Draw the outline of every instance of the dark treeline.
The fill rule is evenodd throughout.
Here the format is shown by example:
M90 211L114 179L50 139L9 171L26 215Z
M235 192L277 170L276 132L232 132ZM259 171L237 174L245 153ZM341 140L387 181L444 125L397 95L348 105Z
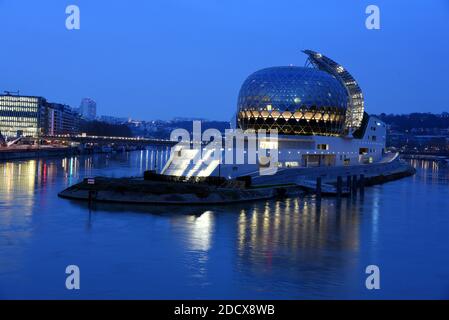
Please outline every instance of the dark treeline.
M201 121L201 130L204 131L208 129L216 129L223 133L225 132L225 130L230 128L230 126L229 122L221 121ZM192 133L193 129L193 121L176 121L176 127L180 128L185 129L191 133Z
M449 128L449 114L445 113L441 114L421 113L414 113L402 115L387 114L383 113L378 116L381 120L390 125L394 129L398 130L403 131L414 129L429 129L433 128L442 129Z
M97 121L86 121L82 120L80 124L80 132L85 133L88 135L104 136L125 137L132 137L133 135L129 127L125 125L121 125L111 124L105 122Z
M137 135L141 135L154 138L165 139L170 139L171 132L175 129L185 129L192 134L193 128L193 121L185 120L181 120L183 121L178 120L170 123L165 124L165 125L160 127L155 131L147 132L146 130L140 131L137 129L135 129L134 134ZM223 121L201 121L201 131L203 132L208 129L217 129L223 134L225 130L230 128L230 123Z

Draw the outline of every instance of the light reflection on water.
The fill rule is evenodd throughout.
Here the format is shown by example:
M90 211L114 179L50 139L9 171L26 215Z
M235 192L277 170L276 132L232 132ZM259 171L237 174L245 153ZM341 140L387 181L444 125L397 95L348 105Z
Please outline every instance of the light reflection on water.
M448 298L449 292L448 256L440 253L449 251L449 219L443 208L448 208L448 169L436 163L416 161L411 163L419 170L417 176L366 189L364 195L345 199L301 197L217 207L196 206L180 206L168 207L95 204L90 210L85 203L58 199L57 192L87 176L138 176L150 168L160 170L168 157L168 148L154 148L123 154L19 161L0 163L0 298L208 298L417 298ZM70 263L81 266L83 289L75 294L64 289L64 267ZM364 268L370 264L378 264L382 272L382 289L377 292L366 291Z

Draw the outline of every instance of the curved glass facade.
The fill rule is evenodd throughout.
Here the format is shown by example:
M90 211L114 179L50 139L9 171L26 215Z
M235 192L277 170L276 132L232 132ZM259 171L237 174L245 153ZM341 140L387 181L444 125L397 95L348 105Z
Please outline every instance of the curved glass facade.
M362 91L354 77L342 66L328 57L311 50L302 51L307 54L309 58L309 62L317 68L335 76L346 88L350 98L350 102L346 114L346 121L345 125L347 129L357 130L361 126L364 113L364 99Z
M239 126L244 130L251 129L278 129L279 134L322 135L343 135L345 128L345 116L349 99L346 89L332 74L313 68L296 67L275 67L263 69L252 74L244 82L239 93L237 118Z

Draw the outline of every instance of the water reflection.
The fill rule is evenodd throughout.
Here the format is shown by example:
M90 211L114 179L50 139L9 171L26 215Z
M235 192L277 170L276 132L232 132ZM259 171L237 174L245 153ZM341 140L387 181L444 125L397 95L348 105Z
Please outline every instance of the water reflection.
M86 177L100 175L116 177L133 175L141 176L145 170L156 167L162 168L170 151L169 147L154 147L141 152L114 154L101 154L86 156L23 160L0 162L0 206L1 210L0 223L4 222L13 216L25 216L32 215L37 197L42 199L44 194L51 191L53 196L64 188L77 182ZM156 153L163 157L155 157ZM56 183L58 189L53 189ZM141 165L135 166L136 162Z
M61 256L98 262L88 265L102 275L104 266L125 266L136 273L121 276L140 279L132 284L124 284L123 292L148 292L148 288L139 287L139 283L157 283L174 281L171 287L182 287L184 295L174 296L161 287L154 291L165 292L167 297L240 298L284 298L336 297L335 292L354 292L355 287L362 282L354 278L368 264L388 255L392 243L407 242L391 255L389 263L394 265L401 262L395 259L414 238L408 233L412 224L415 229L425 225L430 219L419 220L420 215L411 216L410 210L400 209L402 202L410 193L420 196L429 190L446 192L449 174L442 165L415 161L411 163L419 170L417 175L394 183L367 188L365 194L339 200L333 198L295 197L279 200L221 206L173 206L121 205L96 203L89 209L86 203L60 199L55 195L65 187L87 176L138 176L148 169L161 169L168 157L168 148L155 148L131 153L19 161L0 163L0 255L9 258L0 260L0 285L10 292L15 288L4 274L16 272L22 277L21 268L25 268L27 274L33 274L34 266L50 266L58 262ZM428 233L423 233L416 241L427 240L426 248L437 247L444 241L430 242ZM86 291L87 298L98 297L98 292ZM105 281L91 288L101 288L109 286ZM444 203L441 197L434 197L432 203ZM67 244L76 253L66 253ZM29 287L36 290L30 280Z
M168 221L170 226L170 236L177 245L182 247L183 256L182 265L188 270L188 274L195 285L200 286L210 283L212 253L232 257L229 268L238 270L247 286L255 286L254 290L276 292L282 295L286 285L285 278L290 279L290 286L301 288L308 287L316 293L312 287L320 283L320 292L330 291L340 280L332 279L337 273L349 278L353 275L357 266L360 247L360 230L363 200L359 197L343 199L324 198L319 200L314 197L297 197L274 201L268 201L219 207L187 207L183 206L169 207L136 205L128 206L109 204L96 204L94 213L110 212L123 217L133 212L146 213ZM269 288L263 285L265 277L271 278ZM222 261L223 266L230 262Z
M296 198L258 204L249 210L241 209L237 223L238 237L238 252L239 258L252 265L257 269L261 265L267 266L273 263L273 259L281 258L286 264L296 265L305 256L312 259L319 256L321 249L346 250L357 251L359 247L358 229L359 225L359 216L351 204L352 199L342 199L341 202L335 199L326 199L318 200L312 196L301 199Z
M413 177L424 183L429 183L433 184L440 183L447 183L449 179L449 163L444 161L428 161L412 159L410 162L413 167L418 170L418 174Z
M212 240L212 236L214 219L213 212L209 211L205 211L200 217L194 216L190 216L186 222L186 227L189 233L189 249L197 251L207 251L211 248Z
M1 193L5 196L4 201L11 201L14 197L14 192L23 190L29 195L33 193L35 186L36 180L37 164L37 160L32 160L27 163L17 163L11 162L0 164L0 172L2 172L0 187Z
M8 163L0 164L0 172L2 173L0 176L0 224L8 226L14 224L16 220L21 220L32 215L34 202L34 191L36 187L36 183L37 179L36 174L38 166L36 159L25 164L21 163Z
M0 162L0 183L0 190L10 195L12 191L16 191L33 193L36 184L41 186L45 186L49 179L62 175L67 183L75 183L80 177L89 176L97 174L103 169L107 169L110 165L110 161L121 164L125 167L132 167L134 172L143 173L143 171L157 168L161 169L169 155L170 151L168 147L162 148L152 148L142 151L131 153L107 154L99 154L87 156L80 156L68 157L60 159L53 158L34 160L27 160ZM114 169L112 172L101 172L107 175L117 175ZM119 174L125 173L120 170Z

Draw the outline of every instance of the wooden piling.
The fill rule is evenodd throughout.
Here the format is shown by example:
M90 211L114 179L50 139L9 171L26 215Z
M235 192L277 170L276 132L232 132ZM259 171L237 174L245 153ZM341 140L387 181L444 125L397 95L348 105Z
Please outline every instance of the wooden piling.
M320 177L318 177L316 181L316 195L319 197L321 197L321 188L322 178Z
M352 190L353 188L352 192L353 194L357 194L357 175L353 175L352 178Z
M365 183L365 179L364 174L361 174L359 180L359 184L360 192L363 193L364 191Z
M343 177L339 176L337 178L337 197L341 197L342 193L342 187L343 183L342 178Z
M93 199L93 192L94 191L90 190L88 192L88 206L91 207Z

